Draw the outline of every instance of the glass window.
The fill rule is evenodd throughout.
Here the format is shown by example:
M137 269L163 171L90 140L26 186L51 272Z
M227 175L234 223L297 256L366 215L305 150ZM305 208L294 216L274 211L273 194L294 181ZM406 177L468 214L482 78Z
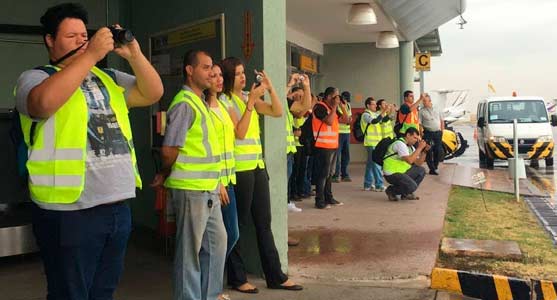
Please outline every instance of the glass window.
M547 111L544 102L540 100L539 101L512 100L514 101L504 101L490 102L488 114L489 118L488 123L512 123L513 119L517 119L519 123L541 123L548 122Z

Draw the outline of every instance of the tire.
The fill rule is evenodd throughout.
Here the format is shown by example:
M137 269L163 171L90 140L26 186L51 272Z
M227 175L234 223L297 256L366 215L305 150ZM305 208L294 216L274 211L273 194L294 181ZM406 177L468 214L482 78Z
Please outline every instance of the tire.
M547 157L545 160L545 163L546 167L553 166L554 164L554 159L551 155L551 157Z

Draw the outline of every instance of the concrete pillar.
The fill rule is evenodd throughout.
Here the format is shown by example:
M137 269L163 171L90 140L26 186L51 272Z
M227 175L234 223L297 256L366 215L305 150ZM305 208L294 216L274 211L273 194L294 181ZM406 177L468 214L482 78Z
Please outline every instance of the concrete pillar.
M404 42L400 42L399 50L400 54L400 60L399 64L400 74L400 96L398 97L399 105L402 100L402 93L406 90L413 90L413 85L414 69L413 64L414 56L413 41L408 41Z
M288 260L287 255L288 248L287 243L288 230L287 217L287 174L286 151L286 137L285 124L287 115L283 114L282 118L272 118L266 117L263 125L264 135L264 155L270 177L270 185L272 216L272 227L276 246L280 256L283 271L287 271ZM286 108L286 67L287 63L286 56L286 5L285 0L262 1L263 9L262 25L263 29L263 63L264 69L270 77L277 92L282 101L285 112Z

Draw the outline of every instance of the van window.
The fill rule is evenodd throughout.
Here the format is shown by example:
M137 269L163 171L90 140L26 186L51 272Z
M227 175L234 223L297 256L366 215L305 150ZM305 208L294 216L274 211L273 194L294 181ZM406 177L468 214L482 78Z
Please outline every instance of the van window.
M548 122L546 107L543 101L534 101L515 100L511 101L502 101L490 102L488 107L489 123L512 123L513 119L517 119L519 123L541 123Z

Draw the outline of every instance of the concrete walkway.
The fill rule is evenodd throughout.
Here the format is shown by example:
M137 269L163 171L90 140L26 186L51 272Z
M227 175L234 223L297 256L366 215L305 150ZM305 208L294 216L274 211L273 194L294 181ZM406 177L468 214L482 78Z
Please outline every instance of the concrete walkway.
M350 166L350 172L353 182L333 183L333 195L345 205L323 210L313 209L313 199L306 199L296 204L304 210L300 213L289 213L290 236L300 238L300 245L289 249L289 273L306 281L331 282L377 286L391 286L398 284L403 286L426 287L430 285L427 279L436 261L454 169L453 165L442 165L440 176L427 176L416 193L421 199L417 201L406 201L390 202L384 193L362 191L364 164L355 164Z
M438 251L447 201L455 168L449 164L441 168L441 176L427 176L416 194L422 198L417 201L388 202L385 193L367 192L362 190L363 165L355 164L350 166L353 183L334 183L333 190L335 197L346 205L324 210L313 209L313 198L296 203L304 210L300 213L290 213L289 218L290 235L300 239L300 246L289 248L289 275L306 288L301 292L268 290L261 279L254 278L250 280L259 287L261 294L252 295L226 290L234 300L249 299L399 299L407 300L438 299L438 293L429 289L428 277L435 263ZM162 255L160 242L155 243L137 232L128 249L125 270L115 298L128 300L171 299L171 286L172 258ZM46 285L38 255L0 260L0 281L1 299L20 300L44 299Z

